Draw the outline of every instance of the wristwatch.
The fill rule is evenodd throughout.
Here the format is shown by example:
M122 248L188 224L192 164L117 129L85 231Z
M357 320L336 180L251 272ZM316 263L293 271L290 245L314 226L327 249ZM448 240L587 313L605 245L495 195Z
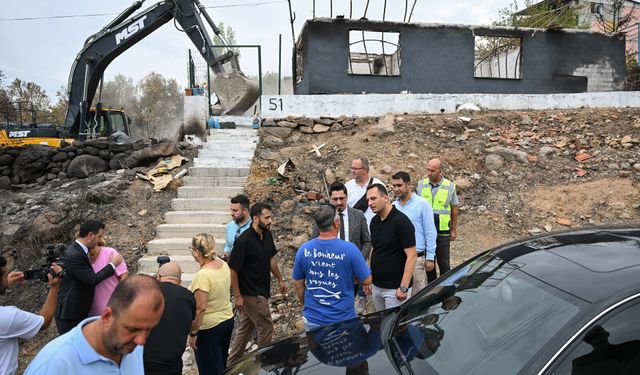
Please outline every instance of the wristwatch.
M399 288L402 293L408 293L409 289L409 288L402 286L399 287Z

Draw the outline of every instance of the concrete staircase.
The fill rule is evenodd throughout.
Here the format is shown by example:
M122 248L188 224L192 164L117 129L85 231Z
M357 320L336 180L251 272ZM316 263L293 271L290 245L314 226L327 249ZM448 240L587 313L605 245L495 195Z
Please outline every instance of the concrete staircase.
M229 209L230 198L243 192L258 139L257 131L247 127L241 127L234 129L212 129L203 146L189 171L189 175L183 179L185 185L178 189L178 197L172 201L172 211L165 214L165 223L158 226L156 232L156 238L147 244L148 254L139 260L138 272L152 274L158 270L157 255L168 255L174 261L179 263L183 272L183 284L188 285L199 268L198 264L193 260L189 249L192 237L200 232L212 233L216 239L216 250L220 256L223 252L226 234L226 223L230 220Z

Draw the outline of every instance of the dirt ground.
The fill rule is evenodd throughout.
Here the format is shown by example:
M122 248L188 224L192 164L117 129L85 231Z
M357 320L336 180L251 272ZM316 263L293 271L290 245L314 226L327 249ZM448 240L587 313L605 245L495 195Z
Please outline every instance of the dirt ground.
M443 160L443 175L457 181L461 201L458 238L452 245L452 264L456 265L480 252L509 241L545 232L602 225L626 224L640 225L640 108L529 111L493 111L460 115L397 116L381 120L392 125L379 132L379 119L373 118L321 134L304 134L296 131L279 146L268 146L264 141L259 144L246 188L252 201L266 201L274 206L273 229L282 271L290 286L287 299L272 298L277 339L301 330L300 311L290 277L293 258L297 247L308 239L311 219L309 214L321 201L308 200L308 191L314 191L326 196L325 182L351 179L349 167L352 159L365 156L371 163L371 174L389 183L391 174L404 169L415 180L425 177L427 161L435 156ZM153 238L156 225L163 222L163 214L169 210L176 186L156 194L147 183L110 172L71 182L53 181L42 187L3 193L3 203L0 208L0 248L13 269L33 268L38 262L40 248L46 243L68 243L73 237L74 226L84 218L92 216L104 218L110 243L122 252L131 273L135 273L137 260L145 252L145 244ZM36 312L44 301L46 290L44 283L31 281L0 296L0 303ZM21 344L20 361L22 369L45 342L57 336L52 326L46 333ZM506 152L501 164L490 167L487 157L496 153L495 147L526 152L525 161L516 161ZM289 158L296 168L279 180L276 168ZM310 151L321 144L321 157Z
M276 236L284 275L290 276L293 257L298 246L308 239L311 219L309 213L321 202L307 200L307 191L316 191L326 197L325 181L329 184L335 179L344 182L352 177L349 169L352 158L367 157L371 164L370 174L388 183L393 172L405 170L415 181L425 177L427 160L437 157L442 160L444 177L456 180L459 188L460 208L458 239L452 243L452 265L456 265L480 252L513 240L548 232L601 225L640 224L640 109L582 109L578 110L514 111L493 111L477 113L418 116L396 116L390 120L394 129L381 132L377 130L382 119L369 119L362 124L320 134L306 134L295 132L278 147L259 144L247 187L251 200L271 202L275 209L272 229ZM287 303L278 300L276 319L280 338L300 329L299 310L292 287ZM485 160L495 146L526 152L524 161L508 160L508 155L497 169L489 170ZM266 179L277 176L276 168L289 158L296 169L277 181ZM321 144L321 157L310 151ZM588 158L581 162L575 158L580 154L588 154Z

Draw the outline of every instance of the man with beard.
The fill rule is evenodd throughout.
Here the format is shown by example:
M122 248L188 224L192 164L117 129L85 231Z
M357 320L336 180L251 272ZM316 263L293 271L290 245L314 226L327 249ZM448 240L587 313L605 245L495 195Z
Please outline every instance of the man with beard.
M250 200L244 195L239 195L231 199L230 204L230 213L232 220L227 225L227 232L224 250L223 259L227 261L233 248L235 240L247 229L251 226L252 221L249 214L249 210Z
M26 375L45 374L51 375L84 374L98 375L115 373L128 374L144 374L143 357L143 347L153 327L160 321L164 308L164 297L158 281L147 275L134 275L119 283L102 315L85 319L69 332L51 341L38 353L25 372Z
M375 215L371 222L371 237L373 248L370 258L370 262L373 280L373 299L375 310L380 311L400 305L411 295L412 277L416 259L416 244L414 227L409 218L393 206L389 200L388 192L382 184L374 184L367 189L367 197L368 203Z
M277 252L272 235L269 229L272 221L272 210L270 206L264 203L257 203L249 210L252 221L251 227L243 233L236 240L229 261L231 276L231 286L234 297L235 306L240 314L237 330L231 345L228 360L229 365L241 357L252 332L256 330L258 347L264 347L270 343L273 335L273 324L269 307L270 287L271 282L270 271L278 281L281 294L286 297L287 289L274 256Z

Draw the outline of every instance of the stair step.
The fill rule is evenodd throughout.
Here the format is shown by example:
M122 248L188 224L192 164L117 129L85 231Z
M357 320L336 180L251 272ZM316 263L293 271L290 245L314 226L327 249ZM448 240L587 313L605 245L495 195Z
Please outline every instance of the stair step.
M177 198L230 198L243 193L244 188L240 187L213 187L191 186L183 186L178 188Z
M250 169L249 167L241 167L237 168L231 167L221 167L207 166L205 167L191 167L189 170L189 175L193 177L245 177L249 175Z
M222 238L226 237L226 225L222 224L162 224L157 226L156 234L158 238L178 238L182 237L191 238L195 235L201 233L209 233L214 235L215 237Z
M189 248L191 245L192 237L186 238L170 238L154 239L147 244L147 249L150 256L165 255L173 256L190 254ZM216 237L216 252L221 256L224 250L225 238L223 237Z
M165 222L168 224L222 224L226 225L231 219L228 209L227 211L173 211L165 214Z
M173 261L179 264L183 273L196 273L200 269L200 265L195 261L191 255L174 255L169 257ZM147 273L151 274L156 273L159 267L155 256L146 256L139 259L138 264L138 272Z
M230 199L226 198L176 198L172 200L172 209L175 211L194 211L198 210L217 211L223 211L229 209Z
M221 160L230 159L241 159L252 160L255 152L252 150L243 151L241 150L233 150L211 149L203 149L198 151L198 158L204 159L205 158L216 158Z
M221 156L223 157L210 156L212 157L207 156L203 157L198 157L193 159L193 165L200 167L226 167L247 168L251 166L251 162L254 158L246 158L244 157L240 158Z
M246 177L197 177L187 176L183 178L184 186L209 186L207 187L216 186L240 187L246 185Z

